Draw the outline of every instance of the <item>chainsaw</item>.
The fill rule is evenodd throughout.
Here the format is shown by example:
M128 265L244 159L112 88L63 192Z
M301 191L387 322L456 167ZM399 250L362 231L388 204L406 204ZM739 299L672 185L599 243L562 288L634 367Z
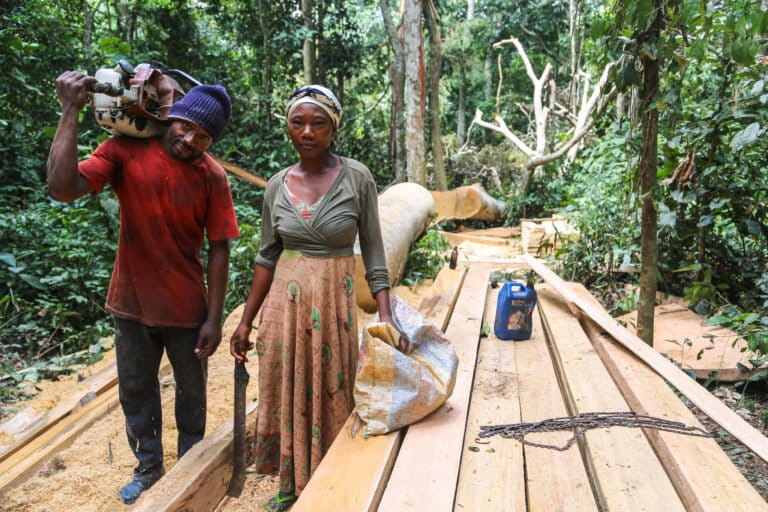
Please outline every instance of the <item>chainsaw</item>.
M95 74L96 82L91 87L91 101L97 123L108 130L121 135L140 138L147 138L159 135L165 131L167 124L167 117L173 103L182 98L185 93L176 79L182 78L196 85L200 85L199 81L183 71L169 68L157 62L143 63L134 67L122 58L116 67L99 69Z
M90 86L91 101L97 124L116 134L138 138L148 138L160 135L167 129L167 119L172 105L186 94L175 78L182 78L195 85L201 85L200 81L180 70L169 68L157 62L143 63L134 67L122 58L116 67L99 69L94 76L98 81ZM214 159L228 172L264 189L267 183L265 179L244 169L211 154Z

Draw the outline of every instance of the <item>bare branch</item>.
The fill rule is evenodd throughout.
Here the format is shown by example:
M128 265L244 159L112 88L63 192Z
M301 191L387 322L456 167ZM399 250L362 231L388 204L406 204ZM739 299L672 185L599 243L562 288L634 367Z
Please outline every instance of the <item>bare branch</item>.
M518 39L514 37L510 37L509 39L499 41L493 44L494 49L498 49L507 44L513 44L516 48L525 66L528 75L530 79L534 82L538 80L535 74L526 52Z
M555 151L545 155L538 156L532 159L527 163L526 167L532 169L561 158L565 153L581 140L591 129L594 125L599 114L603 111L595 112L595 116L579 130L574 132L573 137ZM603 105L607 105L610 99L614 98L618 92L618 89L614 88L606 95L606 100Z
M482 112L477 108L472 124L476 124L480 126L500 133L512 142L516 147L530 158L535 156L536 152L529 147L510 130L502 119L498 116L496 116L493 123L490 123L482 119Z

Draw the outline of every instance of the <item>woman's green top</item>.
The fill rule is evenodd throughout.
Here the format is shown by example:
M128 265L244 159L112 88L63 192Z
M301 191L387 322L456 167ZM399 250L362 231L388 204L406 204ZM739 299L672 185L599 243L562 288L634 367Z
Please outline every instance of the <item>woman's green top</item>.
M335 257L352 255L356 236L359 232L361 251L366 270L365 276L372 294L390 286L378 214L378 197L375 183L369 169L358 161L341 156L342 169L325 195L319 200L311 217L306 220L292 202L285 184L285 176L290 167L275 174L268 182L263 203L261 248L255 262L269 269L274 269L283 249L297 250L307 257Z

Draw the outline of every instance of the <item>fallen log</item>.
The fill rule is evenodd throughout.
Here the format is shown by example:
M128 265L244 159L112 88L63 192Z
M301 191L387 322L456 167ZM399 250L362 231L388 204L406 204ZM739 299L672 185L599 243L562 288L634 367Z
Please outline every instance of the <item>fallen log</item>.
M507 205L502 201L495 199L486 192L480 184L474 184L470 186L464 186L448 191L433 191L432 195L435 201L438 220L463 219L468 219L492 221L502 219Z
M394 286L401 278L409 253L410 245L426 228L435 210L435 203L429 191L415 183L400 183L389 188L379 196L379 214L384 248L391 286ZM375 312L376 303L370 292L365 277L366 272L358 241L355 245L355 289L358 306L368 312Z
M538 259L526 255L522 258L547 282L569 302L575 305L620 343L648 365L702 410L708 416L750 449L763 460L768 462L768 438L749 424L694 380L607 314L577 295L565 282Z

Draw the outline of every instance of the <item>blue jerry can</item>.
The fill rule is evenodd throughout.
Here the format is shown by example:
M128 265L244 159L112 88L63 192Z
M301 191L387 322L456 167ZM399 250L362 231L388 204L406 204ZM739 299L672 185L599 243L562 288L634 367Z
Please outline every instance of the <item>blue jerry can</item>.
M518 282L509 281L504 283L498 294L496 314L494 324L494 333L497 338L504 340L529 340L532 333L532 314L538 296L532 286L527 286Z

